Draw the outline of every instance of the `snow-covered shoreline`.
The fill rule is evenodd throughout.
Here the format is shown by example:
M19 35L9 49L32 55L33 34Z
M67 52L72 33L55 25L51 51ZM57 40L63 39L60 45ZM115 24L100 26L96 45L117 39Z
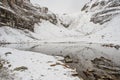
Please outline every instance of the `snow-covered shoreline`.
M13 80L11 79L20 80L50 80L48 79L55 80L82 80L80 79L76 76L76 77L71 75L76 72L76 71L69 68L70 67L66 65L60 61L56 58L52 56L45 55L40 53L36 53L27 51L21 51L13 49L7 48L0 48L0 54L1 60L5 60L4 64L3 62L3 67L1 68L5 68L11 72L8 72L8 75L4 76L5 77L0 77L1 80ZM0 75L2 76L4 73L5 72L1 72Z

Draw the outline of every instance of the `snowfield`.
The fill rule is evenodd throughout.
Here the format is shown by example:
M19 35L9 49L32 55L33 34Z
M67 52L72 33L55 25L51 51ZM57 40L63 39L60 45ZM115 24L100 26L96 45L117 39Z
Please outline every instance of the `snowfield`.
M76 71L69 68L70 67L59 61L59 60L63 58L57 57L56 58L51 56L50 56L39 53L29 52L25 51L21 51L13 49L4 48L0 48L0 57L1 61L0 59L1 64L0 65L2 64L2 61L6 61L3 64L3 66L0 75L0 80L14 80L12 79L19 80L81 80L77 77L71 75L74 74L76 73ZM4 78L3 76L4 74Z
M67 38L76 36L77 34L78 36L78 32L72 31L74 30L69 30L61 25L56 25L49 23L51 22L45 21L41 21L43 22L35 25L35 29L34 29L36 34L39 34L38 37L43 40L51 40L58 39L62 38L63 39L67 37Z

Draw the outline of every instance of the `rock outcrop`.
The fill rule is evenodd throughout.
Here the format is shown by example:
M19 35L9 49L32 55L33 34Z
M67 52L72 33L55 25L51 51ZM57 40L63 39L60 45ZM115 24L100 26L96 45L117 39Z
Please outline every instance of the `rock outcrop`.
M82 9L82 11L85 11L86 13L90 12L94 13L93 14L90 21L96 24L98 23L102 25L103 24L109 21L115 16L119 14L120 14L120 0L91 0L90 2L85 5Z
M34 31L34 24L40 22L42 20L47 20L54 24L58 24L57 23L56 15L48 10L48 8L44 7L39 7L33 6L30 2L30 0L1 0L0 3L0 26L8 26L19 29L27 29L31 31Z

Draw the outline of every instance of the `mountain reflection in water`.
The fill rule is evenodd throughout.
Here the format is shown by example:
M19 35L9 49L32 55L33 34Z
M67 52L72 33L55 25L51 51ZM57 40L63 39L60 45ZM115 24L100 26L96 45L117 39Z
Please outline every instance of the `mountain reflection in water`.
M32 43L30 44L11 44L1 45L1 47L13 48L21 50L37 52L49 55L57 56L61 56L64 57L69 55L73 62L69 63L66 63L72 67L72 68L76 68L77 72L78 72L79 76L83 77L86 80L99 80L97 79L104 80L120 80L120 50L113 47L106 47L101 45L103 44L99 44L81 43L38 43Z

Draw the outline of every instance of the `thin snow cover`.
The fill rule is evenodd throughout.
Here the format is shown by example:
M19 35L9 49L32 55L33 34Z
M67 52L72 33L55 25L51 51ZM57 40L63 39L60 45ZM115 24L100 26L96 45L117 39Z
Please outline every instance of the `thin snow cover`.
M39 53L30 52L26 51L21 51L13 49L4 48L0 48L0 53L1 59L3 59L9 62L6 63L8 64L4 64L3 67L5 67L11 71L7 77L9 78L8 79L6 79L5 76L3 77L0 76L1 79L3 80L11 80L8 76L10 75L13 74L15 74L11 77L14 78L16 80L81 80L77 77L71 75L74 74L75 70L73 70L69 68L66 67L65 64L59 61L54 57L46 55Z

